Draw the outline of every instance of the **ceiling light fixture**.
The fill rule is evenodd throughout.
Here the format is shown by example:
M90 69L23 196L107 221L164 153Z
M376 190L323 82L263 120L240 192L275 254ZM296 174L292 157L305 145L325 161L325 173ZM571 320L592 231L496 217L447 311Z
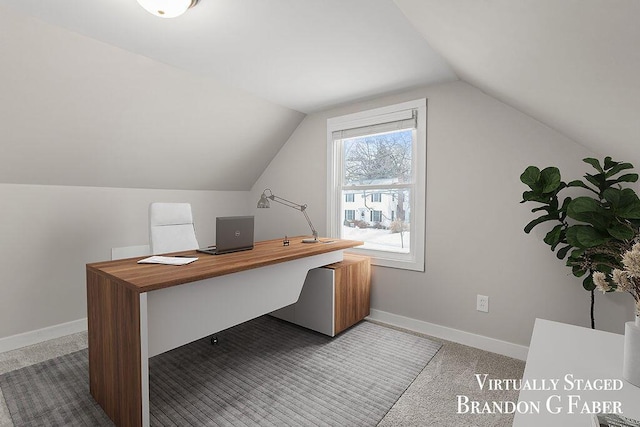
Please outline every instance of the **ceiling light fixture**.
M189 9L197 4L198 0L137 0L140 5L141 6L150 13L156 16L164 18L173 18L181 15Z

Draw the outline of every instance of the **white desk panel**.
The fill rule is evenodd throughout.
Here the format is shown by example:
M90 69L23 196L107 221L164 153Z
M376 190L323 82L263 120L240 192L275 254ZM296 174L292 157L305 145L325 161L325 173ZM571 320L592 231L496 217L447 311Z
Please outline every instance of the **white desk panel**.
M536 319L523 378L531 384L535 381L540 385L544 379L549 390L520 390L518 404L521 409L534 406L531 402L540 406L540 413L527 413L515 412L513 427L573 427L591 427L592 415L582 411L594 412L607 405L604 412L611 412L619 407L625 416L640 421L640 389L622 379L622 368L624 336L616 334L540 319ZM602 385L604 380L610 380L609 384L614 388L622 387L618 390L587 390L586 380L593 385ZM556 387L550 387L551 380L557 380Z

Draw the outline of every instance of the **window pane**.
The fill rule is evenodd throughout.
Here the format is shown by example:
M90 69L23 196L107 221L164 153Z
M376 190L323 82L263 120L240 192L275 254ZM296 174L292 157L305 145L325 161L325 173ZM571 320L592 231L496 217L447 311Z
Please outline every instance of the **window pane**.
M342 208L343 216L341 220L342 225L341 238L364 241L364 248L371 249L405 253L410 253L410 197L411 191L407 189L377 189L373 190L357 191L350 190L344 191L341 199L345 200L345 194L354 194L354 202L349 204L349 209ZM370 204L372 194L380 194L380 201L373 210Z
M412 154L413 130L409 129L382 134L346 139L342 140L343 157L344 161L343 182L344 186L355 185L385 185L399 183L410 183L412 179Z

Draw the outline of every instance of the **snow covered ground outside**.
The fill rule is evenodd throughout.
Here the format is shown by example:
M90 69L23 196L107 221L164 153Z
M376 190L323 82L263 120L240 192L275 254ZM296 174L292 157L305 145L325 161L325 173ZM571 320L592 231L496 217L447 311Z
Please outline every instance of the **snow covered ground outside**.
M410 232L406 231L403 233L392 233L388 230L370 228L344 227L343 225L342 234L342 239L365 241L364 248L368 249L381 250L403 253L409 253L410 243ZM402 245L401 236L403 237L404 245Z

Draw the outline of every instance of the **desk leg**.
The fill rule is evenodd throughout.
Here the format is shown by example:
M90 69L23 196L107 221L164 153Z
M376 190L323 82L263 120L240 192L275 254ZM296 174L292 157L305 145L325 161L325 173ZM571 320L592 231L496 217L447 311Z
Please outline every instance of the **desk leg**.
M140 294L109 278L87 269L87 294L89 369L90 390L91 394L117 426L141 426L143 421L142 410L142 370L140 316Z
M150 415L149 392L149 363L148 338L147 293L142 293L140 296L140 332L141 358L140 362L141 366L141 379L142 403L141 407L142 411L142 427L150 427Z

